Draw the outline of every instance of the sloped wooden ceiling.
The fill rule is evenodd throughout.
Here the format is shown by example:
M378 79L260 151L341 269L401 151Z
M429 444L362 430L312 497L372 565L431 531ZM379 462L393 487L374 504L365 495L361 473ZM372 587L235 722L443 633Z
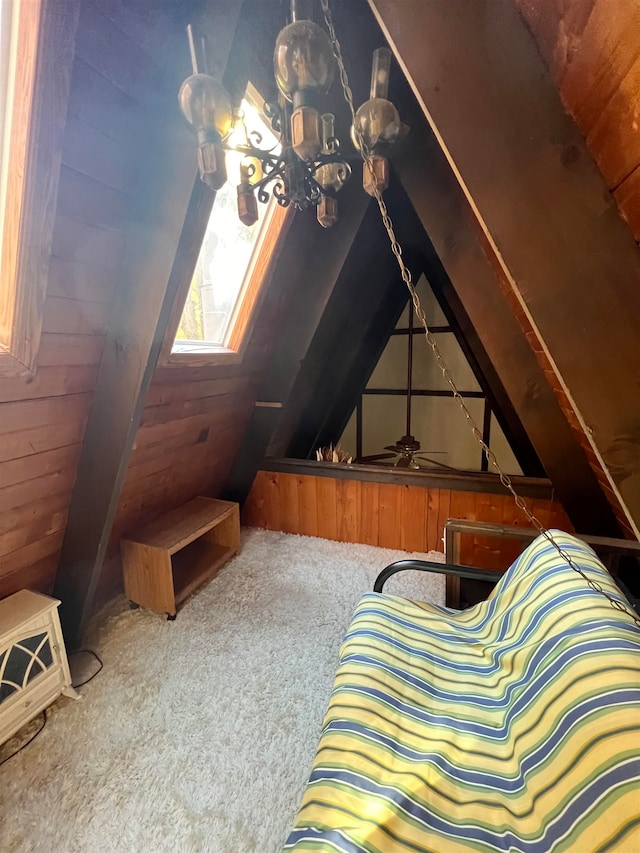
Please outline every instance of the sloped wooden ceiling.
M640 394L640 351L637 346L640 323L640 267L638 249L576 127L563 108L558 92L514 3L509 0L481 0L471 3L425 3L409 0L400 6L390 0L369 0L471 206L487 252L503 280L541 367L547 372L567 420L572 424L619 519L638 535L640 523L640 424L637 417Z
M139 207L139 192L144 168L161 135L162 114L156 111L166 98L176 98L168 56L174 55L172 39L180 22L164 2L138 4L120 0L81 0L74 53L69 58L69 66L57 69L60 83L69 75L70 87L41 337L35 374L0 379L0 596L24 587L50 592L55 578L86 424L94 399L94 392L124 254L127 235L136 218L144 219L144 207ZM103 439L109 426L103 423Z
M629 224L636 240L640 242L640 138L637 121L640 96L640 4L635 0L578 0L568 3L557 0L515 0L533 35L560 93L564 106L576 122L623 216Z
M272 264L274 287L269 287L241 364L184 369L155 366L179 279L195 261L193 249L206 224L208 190L195 183L195 145L177 108L177 90L190 71L184 24L190 8L169 4L176 14L170 17L172 62L168 65L167 84L160 91L146 93L158 110L154 117L162 145L145 161L127 242L85 438L55 588L63 601L62 616L69 643L77 642L95 601L108 597L121 583L118 549L120 535L201 493L219 494L245 433L282 316L294 299L302 300L311 323L321 318L327 266L316 266L319 300L309 313L309 289L303 298L299 281L309 282L309 257L326 248L338 243L346 252L352 241L347 204L343 231L322 232L312 215L297 219L290 240L283 240L281 250L292 249L287 262ZM270 98L267 76L275 36L286 13L277 2L277 13L255 0L242 4L218 0L204 4L214 39L213 55L218 68L226 63L225 83L236 92L243 92L248 76ZM366 201L353 185L354 228ZM118 108L108 104L103 109L117 123ZM138 5L122 1L129 14L139 15ZM334 253L335 247L326 251L329 268Z
M338 231L324 232L311 217L298 216L274 263L271 281L244 362L238 366L189 369L154 368L175 284L177 250L183 230L202 228L203 209L192 194L196 149L177 109L176 89L190 70L183 27L196 5L160 0L82 0L65 140L38 373L27 379L0 381L1 466L0 596L25 586L51 592L70 507L71 513L57 582L75 635L91 609L95 590L102 599L119 587L118 542L120 535L200 493L221 494L235 459L243 460L243 439L268 376L285 376L282 394L301 387L300 363L314 339L352 248L356 258L363 246L352 246L368 208L356 175L344 192L343 221ZM433 244L467 316L469 338L475 334L541 459L580 507L596 506L600 492L555 391L564 387L554 371L537 359L502 287L515 294L515 286L498 276L468 213L459 200L460 186L450 170L443 178L432 136L426 138L403 104L404 117L416 126L403 160L398 150L397 174ZM206 2L223 57L232 46L227 70L233 84L250 68L267 82L274 38L287 10L281 0L246 0L241 8L232 0ZM357 101L366 97L371 48L381 41L366 0L332 4L348 56ZM598 382L625 353L615 339L596 375ZM566 290L553 279L564 306L579 288L570 274ZM278 350L288 323L297 330L297 340ZM274 435L274 410L262 409L269 441ZM573 313L565 308L558 318L573 336ZM611 212L598 196L603 226L610 227ZM611 270L599 270L609 283L619 267L609 251ZM600 405L620 414L618 398ZM594 511L594 523L608 523L605 512ZM629 463L623 446L620 481ZM584 340L574 342L585 364ZM505 246L523 235L503 234ZM456 55L466 55L453 32ZM499 198L509 197L509 187L500 186ZM236 19L244 30L233 40ZM621 297L614 282L611 286L614 301ZM601 439L598 427L588 441ZM625 244L618 234L613 248Z
M474 337L494 370L493 383L498 395L506 391L518 422L523 426L577 528L615 536L619 529L585 455L557 401L548 379L504 294L499 276L485 253L481 235L473 227L473 215L439 147L405 84L396 72L393 96L413 131L392 157L396 170L437 251L461 305L469 337ZM275 453L296 452L306 456L310 434L324 435L318 407L309 406L304 400L329 399L321 388L345 380L339 353L326 345L324 361L322 355L322 329L309 350L316 355L298 368L297 387L280 388L276 399L284 405L284 412L259 413L254 417L255 429L248 437L231 479L229 494L241 498L247 490L258 462L250 453L260 434L262 442L260 453L267 447L269 433L274 434L270 450ZM369 68L371 50L381 42L381 35L365 5L354 3L347 9L337 6L335 15L351 68ZM410 203L407 198L393 205L394 215L404 225L397 234L411 245L422 244L428 253L428 236L416 237L415 226L407 228L412 216L402 206ZM334 400L334 418L346 418L353 403L353 388L341 399ZM291 370L294 362L285 334L278 359ZM288 328L294 337L299 308L292 312ZM372 287L384 288L387 284L375 276ZM295 359L296 366L308 352L306 347ZM364 231L358 233L356 240L371 240ZM366 87L362 85L355 91L366 98ZM341 345L347 358L350 347L344 340ZM339 404L345 408L341 414L335 410ZM375 349L368 351L369 359L374 358ZM398 276L397 287L404 287Z
M409 293L400 280L397 262L391 252L377 206L372 203L342 273L342 282L326 312L294 389L285 427L277 432L269 449L271 456L313 457L315 448L335 441L341 433L389 338L403 307L409 301ZM385 204L393 219L395 231L402 238L403 256L417 281L423 272L440 295L441 304L483 391L491 400L493 408L517 452L524 472L529 476L544 476L545 472L512 405L465 312L397 174L399 164L407 159L407 145L394 159L394 178L385 195ZM421 334L416 340L416 347L426 347Z

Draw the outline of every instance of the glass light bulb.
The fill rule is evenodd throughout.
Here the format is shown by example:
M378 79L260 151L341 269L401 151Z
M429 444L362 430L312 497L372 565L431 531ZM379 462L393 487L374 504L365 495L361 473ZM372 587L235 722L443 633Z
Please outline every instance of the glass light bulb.
M342 163L335 163L323 165L315 172L314 177L319 184L326 189L331 189L335 191L339 191L350 177L351 173L351 168L347 162Z
M234 150L234 148L242 147L247 148L251 145L245 121L245 112L242 107L234 109L233 127L226 141L226 161L228 178L230 182L236 185L243 182L255 183L263 177L262 162L256 157L252 157L241 151ZM258 116L257 110L253 109L254 119ZM248 103L243 99L243 108Z
M391 52L388 47L382 47L375 50L373 56L370 95L371 99L379 98L383 99L387 99L388 95L389 77L390 72Z
M229 96L223 86L208 74L194 74L185 80L179 92L179 102L184 116L196 131L203 129L216 129L222 138L226 137L232 128L232 113Z
M201 180L212 189L218 191L226 182L227 178L225 161L223 148L219 141L214 142L205 140L199 145L198 154L198 163Z
M274 55L274 69L277 86L290 102L295 92L306 90L313 90L324 93L329 90L335 71L335 61L328 35L320 26L309 20L298 20L284 28L277 37Z
M322 165L314 174L315 179L323 188L339 191L351 175L351 168L347 162L339 162ZM332 154L336 151L335 130L335 116L330 113L326 113L321 116L322 126L322 153L326 155Z
M379 144L391 144L396 141L401 132L402 124L397 110L391 102L382 98L373 98L364 103L356 112L356 118L365 142L370 150L374 150ZM359 149L358 139L352 126L351 134L354 145Z
M330 113L325 113L321 116L322 128L322 153L327 154L333 153L336 147L335 140L335 116Z

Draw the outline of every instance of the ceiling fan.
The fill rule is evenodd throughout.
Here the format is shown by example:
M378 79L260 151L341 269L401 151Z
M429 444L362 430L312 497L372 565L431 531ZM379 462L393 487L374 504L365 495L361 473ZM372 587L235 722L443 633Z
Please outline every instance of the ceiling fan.
M406 434L393 445L384 446L384 450L389 452L364 456L357 459L356 463L365 463L397 458L392 467L408 468L419 470L425 467L434 466L457 472L458 469L419 453L421 446L419 441L410 434ZM433 454L443 455L446 451L428 451ZM428 462L428 466L419 463Z
M431 458L432 455L446 455L446 451L428 451L429 456L420 454L421 444L411 433L412 379L413 345L413 306L409 302L408 354L407 365L407 383L406 434L392 445L385 446L384 450L389 452L363 456L355 460L358 463L376 462L389 459L396 459L392 467L409 468L416 470L427 467L434 466L457 472L460 470ZM428 465L420 464L425 461Z

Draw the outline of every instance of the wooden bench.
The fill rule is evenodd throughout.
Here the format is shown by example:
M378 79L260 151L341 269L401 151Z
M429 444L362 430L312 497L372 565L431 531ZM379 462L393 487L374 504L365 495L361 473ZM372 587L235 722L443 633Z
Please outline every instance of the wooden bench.
M125 593L133 605L142 606L158 613L166 613L169 619L175 619L178 605L197 588L214 576L221 566L238 551L240 531L238 504L205 497L198 497L120 541L124 574Z

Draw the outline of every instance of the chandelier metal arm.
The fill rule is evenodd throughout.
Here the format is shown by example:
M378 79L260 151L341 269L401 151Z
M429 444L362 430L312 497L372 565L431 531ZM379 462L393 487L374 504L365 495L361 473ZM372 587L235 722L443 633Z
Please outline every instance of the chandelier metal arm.
M231 151L248 158L259 160L264 174L258 181L250 183L249 187L261 203L267 203L270 195L266 190L267 186L275 181L272 191L279 204L285 206L292 202L299 209L317 205L323 195L335 198L337 194L333 188L324 186L314 178L318 170L327 165L339 165L347 175L349 164L339 152L339 146L336 139L333 152L329 153L321 152L311 161L293 160L279 153L274 153L273 149L264 149L251 145L232 145L223 143L224 151ZM299 175L305 189L305 198L288 198L291 188L286 169L292 165Z

